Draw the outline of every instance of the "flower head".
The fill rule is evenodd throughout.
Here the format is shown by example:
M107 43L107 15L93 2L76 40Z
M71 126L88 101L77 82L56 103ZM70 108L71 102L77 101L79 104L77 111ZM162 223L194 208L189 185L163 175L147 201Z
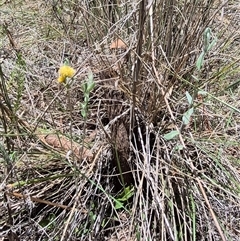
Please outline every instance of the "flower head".
M76 71L71 67L67 65L64 65L60 67L59 72L59 76L58 81L59 83L63 83L65 82L67 77L70 78L72 78L74 75Z

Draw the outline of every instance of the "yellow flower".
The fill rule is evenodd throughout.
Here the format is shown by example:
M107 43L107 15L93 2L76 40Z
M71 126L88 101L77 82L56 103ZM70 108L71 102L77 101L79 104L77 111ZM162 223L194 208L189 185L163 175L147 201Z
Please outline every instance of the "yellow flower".
M60 67L59 71L59 75L58 82L61 83L65 82L67 77L70 78L72 78L74 76L75 72L75 70L71 67L67 65L64 65Z

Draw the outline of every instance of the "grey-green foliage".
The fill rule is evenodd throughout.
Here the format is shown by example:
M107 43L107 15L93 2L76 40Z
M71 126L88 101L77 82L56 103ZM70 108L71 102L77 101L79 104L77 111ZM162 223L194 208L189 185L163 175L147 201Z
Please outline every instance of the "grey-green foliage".
M129 186L125 188L124 189L118 196L115 200L115 208L116 210L119 209L123 208L125 204L134 194L134 188L131 186Z
M215 44L217 40L217 37L213 38L213 35L211 29L208 27L207 27L204 32L203 35L204 43L203 50L198 58L196 62L196 66L198 70L198 71L202 68L205 55L210 51Z
M164 139L167 140L171 140L177 136L179 135L179 131L177 130L172 130L172 131L164 135Z
M187 90L186 95L190 108L183 114L182 120L184 125L188 125L190 121L192 115L194 111L194 107L192 106L193 104L193 98Z
M93 75L94 74L90 73L89 72L87 81L82 84L82 89L84 96L84 100L82 104L81 102L81 114L85 120L86 116L87 118L88 109L88 105L90 97L90 94L92 90L93 90L95 86L95 82L93 80Z

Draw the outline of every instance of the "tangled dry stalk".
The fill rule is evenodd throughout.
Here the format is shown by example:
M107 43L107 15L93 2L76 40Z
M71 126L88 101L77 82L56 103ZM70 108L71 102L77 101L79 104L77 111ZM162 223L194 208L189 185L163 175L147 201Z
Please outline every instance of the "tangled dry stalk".
M1 174L0 215L0 239L7 240L182 240L188 241L213 240L240 240L240 163L239 132L240 128L239 75L239 1L174 1L157 0L126 1L116 0L76 1L1 1L0 60L0 170ZM57 83L58 69L67 59L76 72L69 85ZM83 83L87 82L89 73L93 73L95 86L87 103L87 118L83 117L81 110L84 99ZM203 64L198 58L202 52L204 57Z

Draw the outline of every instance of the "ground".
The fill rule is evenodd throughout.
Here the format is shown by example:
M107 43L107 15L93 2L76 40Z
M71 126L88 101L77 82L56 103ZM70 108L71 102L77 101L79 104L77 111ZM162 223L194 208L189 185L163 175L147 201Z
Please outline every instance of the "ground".
M152 5L143 1L134 1L130 3L123 1L26 1L0 1L0 182L0 240L194 240L239 240L240 232L240 141L239 38L240 6L238 1L211 1L204 3L181 1L154 1ZM59 76L59 69L64 66L60 73L64 78Z

